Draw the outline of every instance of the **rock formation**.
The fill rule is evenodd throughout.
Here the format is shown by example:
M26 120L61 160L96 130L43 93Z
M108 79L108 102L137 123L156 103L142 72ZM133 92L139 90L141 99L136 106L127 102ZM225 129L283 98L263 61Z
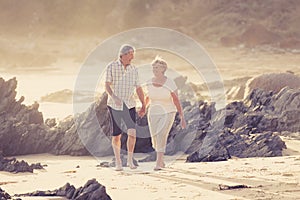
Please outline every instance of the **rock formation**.
M285 135L300 131L300 93L299 88L293 89L285 87L278 92L254 89L244 101L236 101L228 104L224 109L216 110L215 104L202 101L186 101L182 102L188 125L186 129L182 130L177 116L169 135L166 153L172 155L179 151L189 153L188 162L227 160L230 156L242 157L265 156L280 156L285 145L279 136L283 131ZM42 113L38 112L38 103L31 106L22 105L23 97L19 101L15 100L16 79L5 81L0 78L0 120L1 124L0 135L0 149L4 156L39 153L46 153L74 155L86 155L103 156L112 155L110 119L106 103L108 95L104 94L84 112L57 122L53 119L48 119L44 124ZM152 152L151 141L146 117L138 119L137 138L135 152ZM126 135L123 135L122 143L123 154L126 154Z
M55 196L64 197L68 199L81 200L111 200L110 196L106 193L106 187L102 185L95 180L97 179L92 179L86 182L85 185L76 189L74 186L69 183L66 183L65 185L58 189L50 191L36 191L31 193L21 194L15 195L20 197L25 196L50 196L54 197Z
M21 161L16 160L16 158L9 158L11 159L5 158L0 154L0 171L4 171L16 173L21 172L30 172L32 173L34 169L43 169L43 166L39 163L29 165L28 163L23 160Z
M294 88L300 88L300 77L291 73L271 73L269 74L263 74L252 78L247 81L245 91L244 98L246 98L252 90L258 88L267 91L273 91L274 93L278 93L281 89L285 87Z
M11 199L11 196L6 192L0 188L0 199L2 200L6 200Z
M22 97L17 101L15 100L16 96L16 92L17 82L16 78L11 79L6 81L0 77L0 122L1 126L0 133L0 151L2 151L3 155L13 155L28 154L46 152L50 150L50 147L44 139L49 130L45 127L42 113L38 111L38 103L28 106L23 105L24 97Z

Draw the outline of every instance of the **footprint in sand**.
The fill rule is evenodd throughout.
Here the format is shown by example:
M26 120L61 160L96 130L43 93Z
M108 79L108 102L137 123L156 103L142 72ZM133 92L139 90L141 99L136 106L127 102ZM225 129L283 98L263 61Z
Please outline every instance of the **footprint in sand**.
M289 173L283 173L282 176L290 177L295 176L293 174Z
M15 183L19 183L16 181L7 181L5 182L0 182L0 185L5 185Z

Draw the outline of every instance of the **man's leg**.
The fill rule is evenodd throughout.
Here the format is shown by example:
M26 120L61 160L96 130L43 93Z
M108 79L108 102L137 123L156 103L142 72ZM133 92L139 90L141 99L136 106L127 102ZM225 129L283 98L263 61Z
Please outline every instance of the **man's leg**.
M112 146L114 153L115 157L116 169L117 171L121 171L122 169L122 162L120 157L121 141L121 136L122 130L120 129L121 119L120 117L121 113L120 111L117 111L113 109L110 107L108 107L111 114L112 124L112 129L113 134L112 139Z
M132 169L136 169L137 167L134 165L133 160L133 154L135 146L136 140L136 129L128 129L127 134L128 135L127 142L127 149L128 153L127 162L128 166Z
M118 171L119 171L123 170L122 166L122 162L120 157L121 141L121 134L117 136L113 136L112 139L112 145L115 157L116 169Z

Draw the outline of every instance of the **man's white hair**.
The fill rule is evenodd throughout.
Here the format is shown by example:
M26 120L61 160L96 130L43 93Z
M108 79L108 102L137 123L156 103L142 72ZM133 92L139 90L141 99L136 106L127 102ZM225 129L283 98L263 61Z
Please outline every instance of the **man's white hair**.
M128 44L124 44L120 47L119 52L119 57L126 54L131 51L135 51L135 48L132 46Z

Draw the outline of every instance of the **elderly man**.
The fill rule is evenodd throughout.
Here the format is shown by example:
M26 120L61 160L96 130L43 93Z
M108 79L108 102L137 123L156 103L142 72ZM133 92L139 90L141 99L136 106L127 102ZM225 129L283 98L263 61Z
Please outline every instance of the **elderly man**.
M107 104L112 118L113 126L113 130L112 145L115 157L116 163L116 170L119 171L123 170L122 166L122 162L120 158L121 138L122 129L121 128L121 124L122 120L125 123L128 137L127 142L127 149L128 153L127 162L128 166L132 169L135 169L136 167L133 162L133 153L135 145L136 139L136 116L135 101L133 97L135 89L142 104L142 107L139 114L143 115L145 112L144 93L139 83L139 79L138 72L135 66L132 65L131 62L134 57L135 48L129 45L122 45L119 51L119 59L110 63L107 67L106 73L106 77L105 88L108 95L108 100Z

